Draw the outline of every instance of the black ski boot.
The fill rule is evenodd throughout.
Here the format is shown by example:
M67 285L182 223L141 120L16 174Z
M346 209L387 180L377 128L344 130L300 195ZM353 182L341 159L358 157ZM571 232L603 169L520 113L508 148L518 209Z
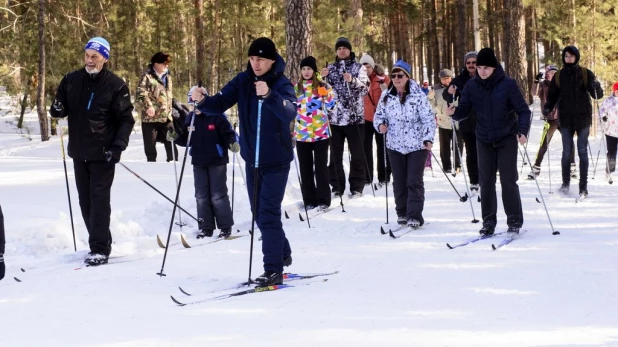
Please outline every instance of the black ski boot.
M403 216L398 216L397 221L398 224L401 225L407 225L408 222L407 217Z
M207 237L212 237L213 235L213 230L211 229L201 229L197 236L197 239L201 239Z
M568 194L570 186L570 184L568 183L562 183L562 185L559 189L559 192L563 194Z
M273 272L269 271L265 271L264 273L255 279L255 283L256 283L258 287L264 287L283 284L283 277L282 273Z
M509 226L507 230L507 234L511 235L514 234L519 234L521 228L513 226Z
M292 257L290 254L288 257L284 257L283 264L284 267L290 267L288 266L292 265Z
M231 227L227 228L222 228L219 235L218 234L218 238L226 238L230 237L231 233ZM212 233L211 231L211 235L212 237Z
M493 235L495 231L495 227L490 225L485 225L480 229L479 233L484 236L489 236Z
M96 266L109 263L108 262L109 256L92 252L89 252L87 257L85 258L84 262L89 266Z

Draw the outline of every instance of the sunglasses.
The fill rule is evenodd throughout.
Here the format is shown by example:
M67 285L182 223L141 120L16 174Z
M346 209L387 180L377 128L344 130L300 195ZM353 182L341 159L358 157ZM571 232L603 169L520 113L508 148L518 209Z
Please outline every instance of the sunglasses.
M393 79L398 79L396 78L402 79L406 76L402 73L398 74L392 74L389 76Z
M467 62L464 64L469 65L475 65L476 63L476 61L470 61L472 62Z

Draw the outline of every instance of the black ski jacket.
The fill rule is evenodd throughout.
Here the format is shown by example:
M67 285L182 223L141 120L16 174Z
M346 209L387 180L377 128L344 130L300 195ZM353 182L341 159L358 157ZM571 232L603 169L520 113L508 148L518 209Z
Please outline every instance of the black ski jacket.
M119 160L121 152L126 149L135 121L132 114L133 106L130 100L129 90L123 80L104 67L98 74L92 75L88 74L84 68L72 72L64 76L58 88L55 100L50 109L51 116L58 118L68 116L69 133L68 154L71 158L86 161L106 161L105 151L112 151L115 158Z

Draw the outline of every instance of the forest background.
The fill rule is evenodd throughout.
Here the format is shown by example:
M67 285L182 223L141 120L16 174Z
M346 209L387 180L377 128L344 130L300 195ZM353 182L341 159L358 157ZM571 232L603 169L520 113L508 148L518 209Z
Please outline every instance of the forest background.
M418 81L429 80L430 84L436 83L438 71L446 67L458 71L463 67L463 56L467 51L493 46L500 61L504 63L508 75L514 78L527 99L532 102L531 86L535 76L544 64L561 64L560 52L565 45L577 45L582 55L580 64L593 70L603 84L605 90L618 79L618 60L614 59L618 50L616 1L583 0L312 0L51 0L0 0L0 82L10 94L19 95L22 119L26 108L36 106L43 142L56 133L55 122L48 121L47 110L63 75L83 65L83 48L89 37L102 36L112 44L108 68L126 80L133 95L140 76L154 53L164 51L172 55L171 74L174 81L174 95L183 102L187 91L199 78L210 91L216 92L237 73L247 68L247 48L253 39L263 36L272 38L287 63L286 73L293 82L299 78L299 62L305 56L314 55L320 67L335 60L335 40L341 36L349 37L358 60L363 53L369 53L376 62L390 68L399 57L413 65L413 78Z

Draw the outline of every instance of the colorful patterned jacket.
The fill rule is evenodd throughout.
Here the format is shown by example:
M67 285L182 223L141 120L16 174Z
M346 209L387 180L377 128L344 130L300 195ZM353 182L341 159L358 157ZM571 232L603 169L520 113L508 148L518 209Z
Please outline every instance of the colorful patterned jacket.
M331 85L335 91L337 98L337 105L336 112L329 113L329 118L332 125L343 126L360 124L364 124L364 96L368 93L367 84L369 81L365 67L359 63L355 61L355 54L352 52L349 59L343 60L336 59L335 63L328 66L329 74L325 77L325 81ZM352 75L352 81L348 83L344 81L343 75L346 71Z
M296 141L305 142L314 142L330 138L328 113L334 110L337 104L333 89L329 84L322 83L326 92L326 96L319 95L318 91L313 91L313 84L312 80L303 80L303 90L298 90L298 85L295 85L295 90L297 97L298 110L293 135Z
M607 122L602 122L605 135L614 137L618 137L618 98L612 94L602 104L600 110L601 117L607 117Z
M138 85L136 96L136 105L140 113L143 123L158 122L165 123L172 118L172 81L169 74L162 76L163 80L158 77L152 67L149 67L143 74ZM155 113L153 117L147 116L147 111L149 107L154 107ZM164 81L168 82L166 87Z

